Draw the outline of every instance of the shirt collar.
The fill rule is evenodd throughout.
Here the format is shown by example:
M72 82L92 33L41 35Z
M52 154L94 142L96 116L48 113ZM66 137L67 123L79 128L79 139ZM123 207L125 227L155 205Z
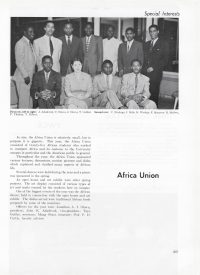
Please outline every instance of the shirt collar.
M29 43L30 43L30 40L25 36L23 36L24 39Z
M113 74L107 75L106 74L102 72L103 75L106 79L108 75L109 77L109 78L113 76L111 75Z
M150 41L153 41L153 45L155 45L156 41L157 43L158 38L158 37L155 39Z
M105 38L109 41L110 41L116 38L112 37L111 39Z
M46 39L50 39L51 38L52 40L53 36L49 36L45 34L44 36Z
M65 36L68 40L69 37L71 41L72 39L73 34L72 36L72 34L69 36L65 34Z
M135 78L137 74L138 78L141 74L141 73L136 74L133 72L132 73L134 76Z
M92 33L90 36L86 36L86 40L89 39L90 40L92 36Z
M127 44L132 45L132 44L134 40L133 38L131 41L127 41Z
M45 75L49 75L51 73L51 69L49 72L47 72L44 70L43 70Z

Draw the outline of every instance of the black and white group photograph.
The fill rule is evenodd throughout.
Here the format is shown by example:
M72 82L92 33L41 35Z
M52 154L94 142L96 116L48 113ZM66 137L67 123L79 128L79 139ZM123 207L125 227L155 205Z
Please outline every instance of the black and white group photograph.
M179 63L179 18L165 17L144 18L90 17L11 17L11 57L10 72L11 76L10 103L10 109L152 109L179 109L178 79Z

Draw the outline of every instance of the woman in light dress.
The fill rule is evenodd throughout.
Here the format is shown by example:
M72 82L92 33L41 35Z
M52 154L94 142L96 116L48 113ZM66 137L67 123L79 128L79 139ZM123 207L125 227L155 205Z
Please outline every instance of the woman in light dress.
M66 75L65 80L65 97L66 95L64 106L68 109L86 109L92 106L92 98L91 96L93 88L91 76L88 74L81 71L82 69L82 63L80 59L75 59L71 64L73 71L73 73Z

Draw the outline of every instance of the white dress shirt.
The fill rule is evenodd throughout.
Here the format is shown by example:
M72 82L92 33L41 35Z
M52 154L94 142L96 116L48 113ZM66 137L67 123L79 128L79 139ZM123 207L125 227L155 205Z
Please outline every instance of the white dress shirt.
M113 64L113 76L118 70L118 51L119 45L123 42L113 37L111 39L105 38L107 39L103 39L103 60L110 60Z
M44 71L45 75L46 84L48 82L51 71L48 72Z
M90 43L90 42L92 35L88 36L86 36L86 43Z
M154 46L156 42L158 39L158 38L155 39L150 41L153 41L153 46Z
M134 39L130 41L127 41L127 51L129 51L131 47L134 40Z
M72 43L72 39L73 35L68 36L66 35L65 34L66 41L68 45L68 39L70 39L70 43Z
M107 75L103 73L106 85L107 88L110 89L111 89L112 84L113 76L112 74L108 75ZM108 78L109 86L110 87L107 87L107 80Z

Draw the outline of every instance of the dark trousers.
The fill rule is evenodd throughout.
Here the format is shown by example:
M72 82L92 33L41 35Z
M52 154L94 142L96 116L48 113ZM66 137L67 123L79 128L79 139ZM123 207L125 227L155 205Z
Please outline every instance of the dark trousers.
M152 73L147 74L147 75L150 79L150 94L151 92L150 100L154 101L158 107L159 92L160 90L160 85L162 77L162 74L157 74L152 72Z
M150 78L150 94L151 92L150 100L154 101L158 107L159 92L160 88L160 82L162 81L158 81L152 80Z

